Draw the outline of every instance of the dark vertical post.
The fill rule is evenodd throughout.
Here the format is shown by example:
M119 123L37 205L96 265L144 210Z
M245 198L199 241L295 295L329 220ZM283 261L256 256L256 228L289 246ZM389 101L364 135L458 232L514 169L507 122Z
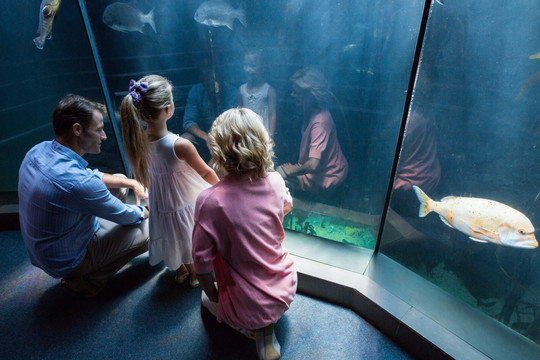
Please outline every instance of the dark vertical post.
M121 157L121 162L125 173L128 174L128 169L121 143L120 133L116 121L114 111L112 104L103 69L98 52L96 42L91 27L90 22L85 5L84 0L78 0L78 3L80 12L90 48L101 87L107 110L111 124L113 135Z
M383 232L392 192L393 184L397 169L398 162L403 140L407 120L409 112L416 78L420 61L423 42L431 5L432 0L426 0L425 3L418 36L410 77L406 99L401 122L400 131L397 142L395 151L394 160L387 190L387 193L381 219L377 240L376 246L374 251L378 253Z

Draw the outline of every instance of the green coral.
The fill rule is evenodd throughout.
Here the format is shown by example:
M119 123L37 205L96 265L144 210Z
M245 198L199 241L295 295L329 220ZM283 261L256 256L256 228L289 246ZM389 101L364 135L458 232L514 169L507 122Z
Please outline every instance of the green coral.
M283 224L285 228L343 243L366 248L374 248L376 243L376 239L368 228L363 225L355 223L338 218L330 217L298 210L293 210L284 220Z

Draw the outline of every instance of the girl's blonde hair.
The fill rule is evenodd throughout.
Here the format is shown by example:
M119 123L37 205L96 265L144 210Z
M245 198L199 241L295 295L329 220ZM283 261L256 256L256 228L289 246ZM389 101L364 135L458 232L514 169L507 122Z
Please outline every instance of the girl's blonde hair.
M274 167L273 158L274 154L273 149L273 144L264 125L261 117L251 110L246 108L235 108L226 111L219 116L214 122L208 136L208 142L212 156L215 162L215 166L218 173L225 171L226 173L234 175L249 175L250 178L257 179L264 177L267 171Z
M313 105L321 109L325 109L330 98L336 98L329 89L327 80L320 71L309 66L308 68L300 69L291 76L290 80L301 89L310 93L314 101Z
M124 98L121 105L121 120L123 140L123 146L126 153L130 169L135 179L148 189L149 186L149 176L148 172L149 160L149 146L147 137L144 131L143 124L155 121L166 106L172 104L172 86L169 80L159 75L149 75L142 78L135 83L135 90L131 91Z

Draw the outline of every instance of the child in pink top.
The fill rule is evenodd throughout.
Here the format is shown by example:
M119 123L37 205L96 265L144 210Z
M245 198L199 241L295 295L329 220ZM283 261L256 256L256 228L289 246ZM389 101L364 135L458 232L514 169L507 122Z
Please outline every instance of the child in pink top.
M348 163L341 150L339 142L336 133L336 129L330 113L325 109L311 116L311 117L301 142L298 164L300 167L311 159L318 159L319 163L315 170L298 176L298 180L302 190L325 189L329 189L342 183L346 178L348 170Z
M319 71L312 68L298 70L291 78L293 89L292 95L303 109L303 134L300 147L299 159L297 164L284 163L276 169L292 187L298 186L302 190L320 193L332 191L345 181L348 171L348 163L341 149L336 130L331 114L326 108L330 97L334 97L329 89L325 78Z
M193 254L194 266L203 290L203 305L211 309L217 305L217 320L238 329L251 331L256 340L258 354L261 359L279 359L279 346L272 328L290 306L296 292L297 278L292 259L282 244L284 233L282 223L284 215L292 209L292 199L281 176L273 171L273 150L269 136L259 116L249 109L238 108L226 111L215 120L209 135L209 145L218 173L225 172L225 177L217 184L201 193L197 199L193 237ZM213 282L212 269L216 274L217 288Z

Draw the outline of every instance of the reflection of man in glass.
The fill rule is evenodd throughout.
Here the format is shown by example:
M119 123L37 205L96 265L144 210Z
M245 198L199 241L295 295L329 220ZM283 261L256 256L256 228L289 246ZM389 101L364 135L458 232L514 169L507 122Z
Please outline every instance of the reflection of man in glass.
M181 135L193 142L202 158L208 161L210 156L206 141L212 124L218 115L227 110L236 106L237 100L237 89L229 84L221 80L218 73L205 69L203 72L203 82L194 85L189 92L183 120L183 126L185 133ZM202 142L197 139L202 139Z
M293 187L297 184L302 190L315 191L330 191L345 181L348 170L348 163L342 152L337 136L335 125L331 115L327 109L327 101L332 94L328 89L326 80L320 72L310 68L297 71L291 78L293 85L293 91L292 95L303 109L303 134L300 147L299 159L296 165L288 163L278 166L276 170L288 181L289 186Z

